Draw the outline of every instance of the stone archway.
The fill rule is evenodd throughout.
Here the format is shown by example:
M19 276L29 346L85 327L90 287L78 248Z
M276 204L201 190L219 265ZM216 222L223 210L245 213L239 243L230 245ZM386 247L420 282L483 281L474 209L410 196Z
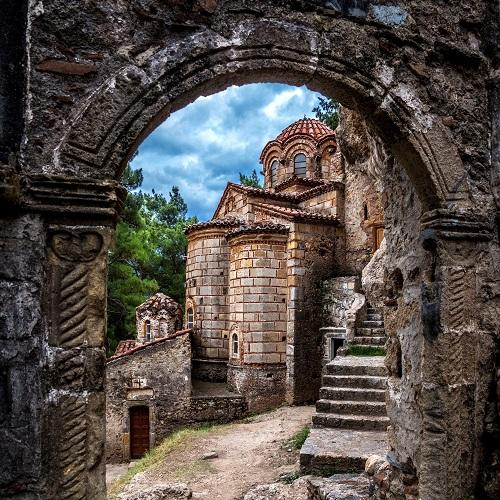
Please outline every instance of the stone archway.
M477 118L476 150L466 153L459 143L467 134L453 130L454 99L473 77L476 88L469 110L482 109L487 92L484 81L488 72L487 55L468 50L450 12L429 25L423 13L434 12L433 2L422 0L420 10L373 1L340 3L305 1L292 8L275 2L203 1L186 3L140 0L130 7L127 3L102 6L52 2L28 12L30 44L28 69L29 85L24 115L25 134L13 166L2 166L2 200L9 210L4 222L6 242L2 250L10 270L3 278L9 311L4 322L14 355L6 354L5 382L12 396L5 405L8 458L1 494L32 493L35 498L104 498L104 433L103 350L106 253L124 195L117 182L125 163L143 138L172 112L199 97L235 84L265 81L307 85L361 112L389 147L408 174L426 211L421 221L423 246L429 255L420 262L423 276L419 298L422 320L414 334L422 339L419 400L410 408L421 416L419 429L404 429L416 442L410 446L397 437L394 444L396 463L410 459L416 467L422 498L459 498L473 492L484 453L479 443L488 390L492 378L494 317L492 313L492 200L490 186L469 172L487 171L488 111ZM440 99L428 89L431 54L446 69L453 68L453 78L441 77L454 91ZM478 70L472 78L464 65L457 69L457 53ZM463 2L471 11L481 20L474 2ZM31 456L20 468L18 456ZM21 414L24 427L20 438L18 422ZM17 397L25 402L22 408L13 404ZM472 362L463 355L473 353Z

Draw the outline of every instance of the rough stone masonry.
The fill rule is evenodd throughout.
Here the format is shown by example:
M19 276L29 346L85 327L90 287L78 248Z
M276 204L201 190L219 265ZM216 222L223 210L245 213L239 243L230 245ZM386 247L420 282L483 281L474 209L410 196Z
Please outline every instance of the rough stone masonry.
M272 81L308 86L359 112L393 158L384 210L386 217L388 310L384 310L388 335L401 346L403 373L391 373L387 398L391 427L392 468L417 477L418 496L423 499L498 498L498 380L496 376L498 345L498 209L499 149L498 5L492 0L467 0L451 3L424 0L260 1L246 0L142 0L106 2L67 0L5 0L2 6L0 60L0 255L0 378L0 498L105 498L104 465L104 365L106 257L125 194L118 183L123 168L144 137L171 113L195 99L235 84ZM404 498L395 485L392 498Z

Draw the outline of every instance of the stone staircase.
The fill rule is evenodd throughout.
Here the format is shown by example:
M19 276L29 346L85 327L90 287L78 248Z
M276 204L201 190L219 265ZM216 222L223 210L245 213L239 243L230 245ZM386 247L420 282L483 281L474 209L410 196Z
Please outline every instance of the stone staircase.
M316 404L316 413L312 416L313 426L358 430L385 431L389 421L386 414L385 400L386 372L382 356L364 357L347 356L336 358L325 366L320 397Z
M363 469L366 459L373 454L384 456L386 451L386 431L389 421L386 411L385 394L387 375L383 356L338 356L325 365L319 399L316 404L316 412L312 418L313 428L300 453L300 461L302 469L320 468L338 472L344 472ZM383 347L386 340L382 315L373 308L368 307L366 318L356 332L352 345L372 347L376 346Z
M350 345L356 345L366 347L378 346L382 347L385 346L386 340L383 317L381 313L376 309L368 305L367 310L366 319L362 321L361 326L356 328L356 333L354 339L350 341Z

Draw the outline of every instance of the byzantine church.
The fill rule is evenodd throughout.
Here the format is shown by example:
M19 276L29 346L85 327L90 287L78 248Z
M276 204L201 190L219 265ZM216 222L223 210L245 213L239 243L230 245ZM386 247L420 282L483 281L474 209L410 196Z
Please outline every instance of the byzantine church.
M227 382L229 389L245 396L254 409L273 407L285 401L292 403L314 400L320 383L324 345L321 330L324 310L322 284L327 278L351 276L353 284L383 239L383 213L380 196L372 179L364 169L349 168L339 150L335 132L321 121L305 118L293 123L265 145L260 156L264 175L264 189L228 183L211 220L187 227L188 247L186 269L186 290L185 327L193 329L193 378L215 382Z

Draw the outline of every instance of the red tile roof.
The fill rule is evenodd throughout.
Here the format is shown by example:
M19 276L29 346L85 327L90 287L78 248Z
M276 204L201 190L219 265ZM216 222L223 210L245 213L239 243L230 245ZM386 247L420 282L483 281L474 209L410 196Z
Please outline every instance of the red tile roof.
M324 214L316 212L313 212L302 209L283 207L270 204L259 203L254 205L256 208L271 214L281 216L290 220L310 222L317 222L327 224L339 224L339 220L337 216Z
M163 310L174 312L182 310L180 305L174 300L170 297L160 292L158 292L137 307L136 309L139 313L144 310L152 310L157 312Z
M113 357L119 355L123 354L135 348L138 341L134 340L123 340L118 343L118 344L114 354Z
M201 229L205 229L215 227L227 227L238 226L244 223L244 220L236 217L229 216L218 219L211 219L211 220L190 225L184 231L186 235L194 231Z
M155 346L161 343L168 341L173 340L178 337L191 334L193 330L191 329L186 329L175 332L173 335L142 344L137 345L131 349L120 353L118 353L118 349L112 357L108 358L107 363L113 362L126 356L132 355L133 354L144 349Z
M319 120L308 118L304 118L298 120L287 127L276 137L276 140L283 142L295 135L306 135L316 140L319 140L328 135L333 135L336 133L325 124Z
M289 230L289 227L283 224L273 222L263 221L258 222L244 225L235 229L228 231L225 236L227 240L239 235L244 234L269 233L280 234L287 234Z
M285 189L291 186L297 185L308 186L309 188L327 184L330 182L323 179L316 179L297 177L296 175L292 175L285 180L278 184L274 188L276 192L280 192Z

